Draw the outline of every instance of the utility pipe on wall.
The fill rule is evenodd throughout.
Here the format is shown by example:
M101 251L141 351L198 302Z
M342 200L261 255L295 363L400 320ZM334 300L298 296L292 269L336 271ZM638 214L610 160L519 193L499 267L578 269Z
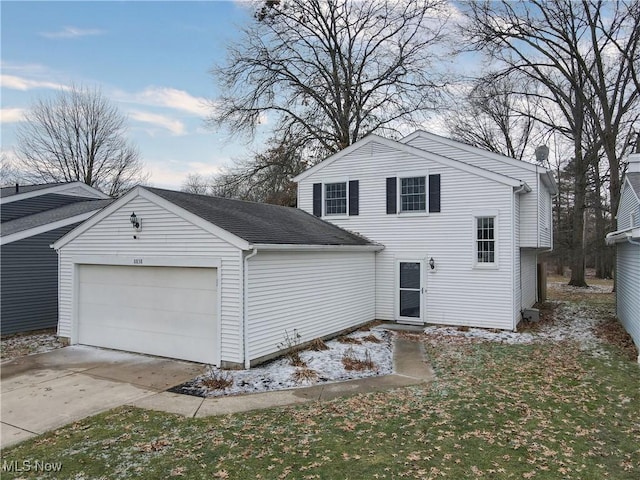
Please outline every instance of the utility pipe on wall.
M251 253L244 257L243 274L243 310L242 314L243 318L243 339L244 361L244 365L245 369L249 369L250 367L249 348L248 329L248 260L258 254L257 248L253 248Z

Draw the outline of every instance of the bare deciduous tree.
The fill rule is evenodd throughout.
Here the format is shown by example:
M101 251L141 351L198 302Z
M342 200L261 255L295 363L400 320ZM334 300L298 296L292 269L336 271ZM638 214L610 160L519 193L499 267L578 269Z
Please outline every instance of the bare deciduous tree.
M497 153L521 160L527 155L533 155L533 149L541 137L540 132L534 132L537 103L533 97L525 94L531 90L526 87L532 82L525 78L506 77L497 80L481 78L475 80L468 94L464 98L457 97L451 112L444 118L445 125L453 138L462 142Z
M274 154L274 144L282 146L281 138L289 137L305 147L294 155L304 155L306 161L315 162L346 147L372 132L391 134L424 120L436 104L443 81L434 62L443 51L440 47L443 37L443 27L448 17L447 2L443 0L374 0L363 2L344 0L290 0L286 1L264 1L255 12L253 23L244 30L242 38L229 48L226 64L215 67L212 72L224 94L212 103L213 112L208 121L212 127L226 126L231 132L252 134L265 117L273 125L270 150L256 160L255 169L247 164L239 166L244 175L254 170L263 172L264 156L274 159L272 174L276 174L282 161L281 153Z
M466 10L469 20L463 29L472 46L489 54L499 65L494 78L507 77L514 73L526 76L544 88L537 98L553 103L560 114L561 123L540 117L536 119L560 132L573 143L573 167L575 172L571 285L586 286L584 270L585 254L583 235L586 200L587 178L590 166L599 159L598 150L603 150L609 163L611 207L615 213L619 196L620 178L620 162L626 143L621 141L638 118L638 103L640 99L637 70L640 36L640 4L634 1L570 0L490 1L468 1ZM597 144L587 140L588 125L596 126Z
M97 90L74 86L69 90L62 90L53 99L39 99L25 116L25 122L18 127L16 152L22 168L33 182L80 181L97 188L110 195L119 195L136 184L147 180L137 149L129 144L125 136L125 117Z

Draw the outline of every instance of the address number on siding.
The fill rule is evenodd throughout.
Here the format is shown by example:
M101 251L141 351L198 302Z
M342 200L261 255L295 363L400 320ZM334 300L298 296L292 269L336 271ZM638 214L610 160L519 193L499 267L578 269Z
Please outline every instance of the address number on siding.
M143 263L143 259L141 258L134 258L133 260L133 264L136 265L142 265Z

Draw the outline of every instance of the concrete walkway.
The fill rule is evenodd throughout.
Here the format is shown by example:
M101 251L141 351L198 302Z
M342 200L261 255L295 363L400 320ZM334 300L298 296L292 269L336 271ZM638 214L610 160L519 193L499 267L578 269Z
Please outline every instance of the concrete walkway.
M425 362L424 349L421 342L396 337L394 341L394 374L325 384L303 388L224 397L204 398L168 392L162 392L136 400L130 404L138 407L178 414L190 417L202 417L243 412L260 409L334 399L341 396L380 391L423 383L433 380L433 372L430 366Z
M422 343L397 337L394 341L394 374L318 385L304 388L215 398L205 398L166 392L167 389L185 382L203 373L206 366L188 362L80 346L74 346L2 362L0 370L0 449L67 424L121 405L130 405L194 417L228 414L266 408L328 400L342 396L391 389L430 381L433 377L432 370L425 362Z

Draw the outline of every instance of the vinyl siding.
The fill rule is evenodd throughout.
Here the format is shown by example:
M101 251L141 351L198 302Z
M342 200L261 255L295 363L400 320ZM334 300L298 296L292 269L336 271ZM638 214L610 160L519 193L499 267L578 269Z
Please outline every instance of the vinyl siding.
M302 343L325 336L375 319L375 252L264 252L260 252L249 260L249 290L248 299L249 354L251 361L279 351L278 345L285 339L285 332L292 336L295 328L301 336Z
M640 349L640 246L628 243L619 243L617 246L617 281L616 292L617 314L619 319L633 339L636 346Z
M552 248L552 209L550 192L544 184L540 181L538 190L539 212L538 222L539 226L539 238L538 247L543 248Z
M536 280L537 276L537 251L530 249L522 249L520 254L521 262L522 301L521 309L530 308L537 302L537 284Z
M639 202L627 180L624 181L623 188L619 208L617 214L617 230L624 230L632 227L632 223L631 217L634 215L636 219L640 219L640 202ZM638 227L640 223L633 225L633 226Z
M531 167L535 165L524 162L522 167L501 161L490 155L485 156L449 145L432 138L422 137L418 135L406 144L434 153L470 164L487 170L505 175L526 182L533 191L522 196L520 208L521 220L520 224L521 232L521 247L538 247L538 188L540 183L537 172L531 171Z
M58 302L57 255L50 245L79 224L73 224L4 245L0 249L0 273L1 277L0 312L1 325L0 330L2 335L56 327L58 319Z
M194 256L218 258L221 262L218 279L221 290L221 361L242 362L241 327L241 278L242 254L240 250L199 227L141 197L135 198L62 247L60 251L60 302L59 335L71 337L72 331L74 282L73 275L73 257L79 255L159 256ZM128 219L133 210L142 221L142 231L137 233L138 239L133 239L134 232Z
M376 255L376 318L383 320L396 320L396 290L395 286L396 264L398 259L428 260L432 256L437 266L436 270L425 274L426 290L426 321L430 323L512 329L514 321L513 292L513 224L512 211L513 191L511 187L450 167L405 153L372 141L299 182L299 208L312 212L312 184L329 178L348 175L350 179L360 181L360 216L341 219L324 218L345 229L356 232L384 245L385 249ZM441 175L441 212L414 216L386 214L386 178L417 171ZM498 269L474 268L475 230L473 213L497 211L497 223Z

